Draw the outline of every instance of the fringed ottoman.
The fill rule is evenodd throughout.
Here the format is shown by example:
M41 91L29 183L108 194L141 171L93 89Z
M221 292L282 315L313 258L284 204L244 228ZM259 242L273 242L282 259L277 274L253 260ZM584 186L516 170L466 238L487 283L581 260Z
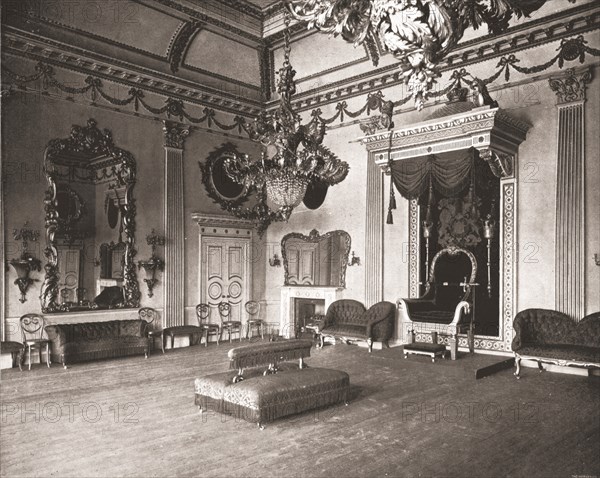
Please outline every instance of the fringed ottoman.
M347 401L349 386L349 375L342 371L320 368L307 368L302 359L310 355L311 341L291 340L272 343L245 346L230 350L229 354L231 367L238 370L209 375L195 380L195 402L201 412L211 410L241 418L247 421L257 423L260 429L264 429L264 423L286 416ZM300 360L299 367L289 363L282 363L278 368L277 363L294 357ZM244 371L243 367L250 366L269 365L266 370L255 368Z

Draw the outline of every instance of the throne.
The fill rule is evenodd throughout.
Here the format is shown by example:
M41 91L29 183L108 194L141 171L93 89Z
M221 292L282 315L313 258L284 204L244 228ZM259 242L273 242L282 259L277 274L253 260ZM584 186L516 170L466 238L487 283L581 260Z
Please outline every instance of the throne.
M456 358L458 344L457 335L466 331L468 335L469 349L473 352L473 310L474 290L477 271L477 262L475 256L469 251L455 246L451 246L439 251L433 258L423 296L417 299L399 299L397 305L403 329L408 335L408 343L413 344L416 332L422 334L432 331L432 341L436 342L437 332L450 336L450 347L452 359Z

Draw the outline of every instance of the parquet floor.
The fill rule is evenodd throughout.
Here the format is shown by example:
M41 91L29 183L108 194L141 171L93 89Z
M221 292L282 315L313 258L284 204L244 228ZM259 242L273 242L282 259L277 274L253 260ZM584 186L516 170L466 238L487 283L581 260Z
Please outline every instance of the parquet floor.
M474 380L474 370L482 364L503 359L479 355L462 355L460 360L430 362L429 358L413 356L404 361L399 348L367 353L366 349L341 344L314 351L306 363L344 370L350 374L353 391L352 403L298 415L268 424L262 432L255 425L217 414L199 415L193 403L193 382L196 377L227 369L228 344L184 348L155 355L76 364L66 371L56 364L50 369L38 365L30 371L3 370L1 375L0 472L2 476L109 477L125 476L278 477L330 476L337 477L569 477L577 475L600 476L600 379L547 373L525 368L518 382L508 369L481 380Z

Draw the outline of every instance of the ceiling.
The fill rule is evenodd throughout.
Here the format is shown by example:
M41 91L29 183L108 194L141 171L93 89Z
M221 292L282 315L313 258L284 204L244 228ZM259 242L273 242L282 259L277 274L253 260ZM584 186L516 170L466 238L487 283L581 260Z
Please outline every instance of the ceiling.
M252 4L262 9L266 8L270 6L279 2L281 1L279 0L243 0L247 3L248 3Z

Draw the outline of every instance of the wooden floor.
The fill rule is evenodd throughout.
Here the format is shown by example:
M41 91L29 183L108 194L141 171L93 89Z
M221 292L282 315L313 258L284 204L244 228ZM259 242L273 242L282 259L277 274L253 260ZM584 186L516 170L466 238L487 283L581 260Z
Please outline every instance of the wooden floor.
M65 371L57 364L50 369L37 365L30 371L2 370L1 396L0 472L5 477L32 476L105 476L254 476L299 477L303 476L368 477L563 477L600 475L600 379L539 372L525 368L518 382L508 369L481 380L474 380L475 368L503 358L461 355L458 361L440 360L433 364L427 357L411 356L405 361L399 348L375 351L370 356L365 349L341 344L313 351L308 364L346 370L350 375L354 394L349 406L341 405L272 422L261 432L252 424L216 414L199 415L193 403L193 382L196 377L227 369L228 344L182 348L144 360L143 356L78 364Z

